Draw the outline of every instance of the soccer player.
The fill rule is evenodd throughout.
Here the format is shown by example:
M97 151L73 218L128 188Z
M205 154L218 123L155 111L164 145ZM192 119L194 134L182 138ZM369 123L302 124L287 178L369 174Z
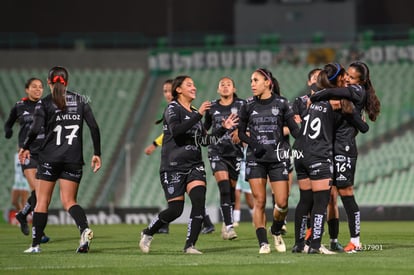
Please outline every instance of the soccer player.
M90 130L93 143L94 153L91 163L93 172L97 172L101 166L100 132L89 104L81 95L67 90L69 74L66 68L57 66L50 69L47 81L52 93L38 102L36 106L32 125L19 153L19 158L22 164L31 157L30 147L43 127L45 131L45 139L39 151L39 163L37 173L39 181L36 191L37 201L33 216L32 239L32 244L24 253L40 253L40 242L48 217L48 209L56 182L59 178L61 202L64 208L73 218L81 234L80 245L75 252L82 253L87 253L94 233L89 227L84 209L77 203L76 198L82 174L83 158L83 121L85 120Z
M171 102L173 98L172 93L172 85L173 79L168 79L164 82L163 87L163 95L167 103ZM145 148L145 152L147 155L151 155L155 150L157 147L162 146L163 134L162 132L156 139L154 139L153 143L148 146ZM202 233L206 234L211 233L215 230L214 224L211 221L207 212L203 222L203 226ZM159 229L157 233L166 234L170 233L169 232L169 225L168 223ZM162 122L162 117L161 119L156 121L156 125Z
M163 145L161 151L160 180L168 203L167 209L161 211L158 215L141 233L139 247L143 253L149 253L151 243L154 235L164 224L172 222L182 214L184 207L184 196L186 192L191 200L192 207L188 224L187 236L184 248L184 254L203 254L195 246L200 232L205 213L206 177L201 151L201 147L217 140L226 133L228 129L233 129L237 124L237 115L231 114L223 123L223 127L213 131L213 135L208 135L201 121L204 114L212 106L209 101L203 102L197 111L191 104L196 97L197 90L191 77L182 75L175 78L173 82L172 91L173 99L164 111L163 120Z
M305 245L304 240L307 221L310 212L312 230L310 246L307 252L312 254L316 253L323 254L335 254L324 247L321 243L326 217L326 211L330 197L333 163L332 154L335 120L334 108L338 108L337 106L333 107L329 101L321 101L310 105L302 116L301 133L295 141L294 146L295 165L300 193L300 199L295 212L295 244L292 250L293 253L305 251ZM323 86L327 83L335 83L342 81L344 70L339 66L330 66L326 65L319 73L318 80L318 86Z
M220 200L220 207L223 220L223 226L221 235L224 240L231 240L237 238L237 234L234 229L233 224L233 208L235 201L235 188L240 170L240 163L243 156L242 146L237 133L237 128L233 132L225 134L219 141L213 143L208 146L208 156L212 170L219 188ZM238 114L245 101L237 97L235 83L231 78L226 76L221 78L218 85L218 92L220 99L211 101L210 109L206 111L205 117L204 126L207 131L211 128L215 131L222 127L222 122L231 114Z
M275 197L273 220L271 231L275 244L275 249L279 252L286 252L286 247L281 234L288 208L288 196L289 192L288 171L290 164L290 156L283 146L283 128L286 124L294 137L298 134L299 129L293 117L293 113L288 104L288 100L281 96L278 81L268 69L259 68L251 74L251 88L254 96L247 99L240 112L239 135L240 139L248 145L247 152L246 177L249 181L254 199L253 221L255 225L260 254L266 254L271 252L267 236L265 211L266 199L266 186L268 178Z
M343 250L348 253L352 253L360 250L361 245L360 240L360 211L353 192L354 178L358 153L355 136L356 138L358 131L365 132L369 129L362 129L357 127L348 119L344 119L337 129L335 137L334 152L335 171L334 182L343 203L347 216L351 240ZM364 62L354 62L349 65L344 79L346 88L327 89L319 92L311 97L312 101L329 99L330 98L345 98L353 102L357 113L352 117L357 118L365 111L371 121L375 121L380 112L380 101L376 95L375 90L371 82L369 68Z
M42 97L44 88L42 80L38 78L29 78L25 84L25 91L27 96L18 101L11 110L8 118L4 126L5 136L9 140L13 134L13 126L16 121L20 123L20 128L18 138L18 146L21 148L33 121L33 116L36 104L40 99ZM36 178L36 174L38 162L38 151L44 139L44 133L42 128L30 148L31 154L31 158L21 165L24 175L27 180L32 191L23 208L16 215L16 219L19 221L21 230L24 235L29 235L29 227L27 221L27 216L33 211L36 204L36 189L38 182ZM42 243L45 243L49 241L49 237L45 235L42 238Z
M29 195L30 189L30 187L27 180L24 176L22 169L21 164L18 158L18 153L15 153L14 164L14 168L15 174L14 179L14 183L12 187L11 198L12 204L17 211L21 211L23 208L24 204L27 200Z

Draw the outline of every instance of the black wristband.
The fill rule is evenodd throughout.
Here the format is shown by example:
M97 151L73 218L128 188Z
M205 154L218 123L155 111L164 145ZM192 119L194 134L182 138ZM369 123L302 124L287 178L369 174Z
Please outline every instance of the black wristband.
M155 140L152 142L155 147L158 147L158 145Z

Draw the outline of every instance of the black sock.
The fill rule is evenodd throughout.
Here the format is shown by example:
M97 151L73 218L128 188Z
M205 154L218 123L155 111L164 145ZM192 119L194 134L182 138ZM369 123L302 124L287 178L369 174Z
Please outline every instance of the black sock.
M211 220L209 215L207 214L206 214L203 221L203 226L206 227L212 227L214 226Z
M359 207L355 200L355 198L352 194L352 196L345 196L341 197L344 207L345 210L347 214L348 220L348 224L351 238L352 237L358 237L360 234L360 212Z
M184 250L191 246L195 246L199 236L204 218L205 214L205 208L206 186L196 186L189 192L189 196L192 204L192 207L190 215L190 219L188 224L187 235L186 244L185 242Z
M274 235L279 235L281 234L281 230L283 226L285 223L285 221L284 220L280 221L274 220L273 221L271 228L271 233Z
M81 206L76 204L69 208L68 212L74 220L81 234L85 229L89 227L85 212Z
M231 203L232 208L234 211L235 203L235 196L236 188L232 186L230 186Z
M259 246L260 248L264 243L268 244L269 242L268 243L267 233L265 228L261 227L262 228L257 228L256 231L256 235L258 240Z
M329 234L331 240L332 239L337 239L339 234L339 219L335 218L334 218L327 221Z
M313 206L311 215L312 223L312 228L311 247L315 249L319 249L321 245L321 241L324 230L324 225L326 218L326 212L328 204L330 197L330 190L325 190L321 191L313 192Z
M32 247L37 246L35 245L40 245L42 236L44 235L44 230L46 226L48 218L48 213L46 213L34 212L33 216L32 235Z
M310 227L310 220L308 216L312 209L313 203L313 194L312 190L300 190L300 198L295 211L295 243L300 244L304 242L305 235L306 233L306 229ZM309 223L309 226L306 225Z
M28 214L33 211L37 201L36 198L36 194L34 190L33 190L28 198L26 203L25 204L25 205L21 211L22 215L23 214L26 218Z
M232 221L232 217L231 196L231 190L230 181L228 180L223 180L219 182L218 183L219 190L220 196L220 208L223 219L225 225L230 225L233 223Z
M161 211L155 219L150 223L148 227L143 230L144 234L153 236L161 228L166 224L168 224L178 218L182 214L184 207L184 201L180 200L178 200L174 201L168 202L168 206L166 210Z

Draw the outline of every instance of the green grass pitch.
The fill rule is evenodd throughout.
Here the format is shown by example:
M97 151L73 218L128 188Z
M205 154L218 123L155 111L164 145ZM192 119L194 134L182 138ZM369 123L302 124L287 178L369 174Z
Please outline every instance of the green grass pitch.
M45 233L52 238L50 242L41 246L42 252L38 254L24 254L23 251L29 247L31 241L30 237L22 235L18 227L5 224L0 224L0 274L195 274L199 275L204 274L312 274L414 274L414 222L362 222L361 238L365 251L353 254L321 255L293 254L290 251L294 241L293 222L288 223L288 232L284 239L289 252L279 253L274 251L272 237L268 235L272 248L272 254L258 255L259 249L252 224L245 222L236 228L239 238L232 241L221 240L220 231L221 225L217 224L215 233L200 236L196 247L204 253L203 255L185 255L182 251L186 234L186 224L171 224L169 234L155 235L149 255L141 253L138 247L139 234L145 225L92 225L95 234L89 254L76 254L75 250L79 243L79 235L75 226L48 226ZM340 242L345 246L349 239L347 224L342 222L340 226ZM322 241L327 245L328 237L326 233Z

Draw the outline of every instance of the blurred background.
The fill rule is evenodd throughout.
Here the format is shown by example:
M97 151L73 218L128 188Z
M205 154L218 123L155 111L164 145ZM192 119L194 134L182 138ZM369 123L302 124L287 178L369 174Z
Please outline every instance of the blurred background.
M198 89L196 108L203 101L217 98L217 87L220 76L230 76L235 80L239 97L250 97L250 76L255 67L269 68L280 82L282 94L290 100L306 92L307 72L330 62L339 62L346 67L351 61L360 60L369 64L373 84L382 103L381 114L376 123L370 123L370 132L358 135L359 155L355 184L357 201L362 207L362 219L413 219L414 195L414 137L413 133L414 103L414 2L401 0L208 0L162 0L144 1L122 0L106 3L97 0L56 2L51 0L20 2L2 1L2 15L0 19L0 121L3 125L16 101L25 96L24 83L29 77L38 77L46 80L48 69L56 65L66 66L70 72L69 89L76 91L88 98L101 129L103 158L103 167L98 174L93 175L87 163L78 196L79 203L93 213L102 213L104 222L109 222L112 214L124 222L147 223L150 213L155 213L166 205L159 179L160 148L149 157L143 151L161 132L161 127L153 123L161 117L165 105L161 87L165 80L183 74L191 75ZM6 214L10 208L10 192L14 177L13 157L16 150L18 126L15 125L13 139L6 140L2 129L0 165L0 209ZM214 219L218 219L219 194L206 157L208 184L207 204ZM85 131L85 161L93 154L89 131ZM289 202L292 216L298 199L298 187L294 184ZM50 208L61 211L57 187ZM142 213L144 218L135 217L127 221L127 213ZM44 95L50 90L45 87Z

